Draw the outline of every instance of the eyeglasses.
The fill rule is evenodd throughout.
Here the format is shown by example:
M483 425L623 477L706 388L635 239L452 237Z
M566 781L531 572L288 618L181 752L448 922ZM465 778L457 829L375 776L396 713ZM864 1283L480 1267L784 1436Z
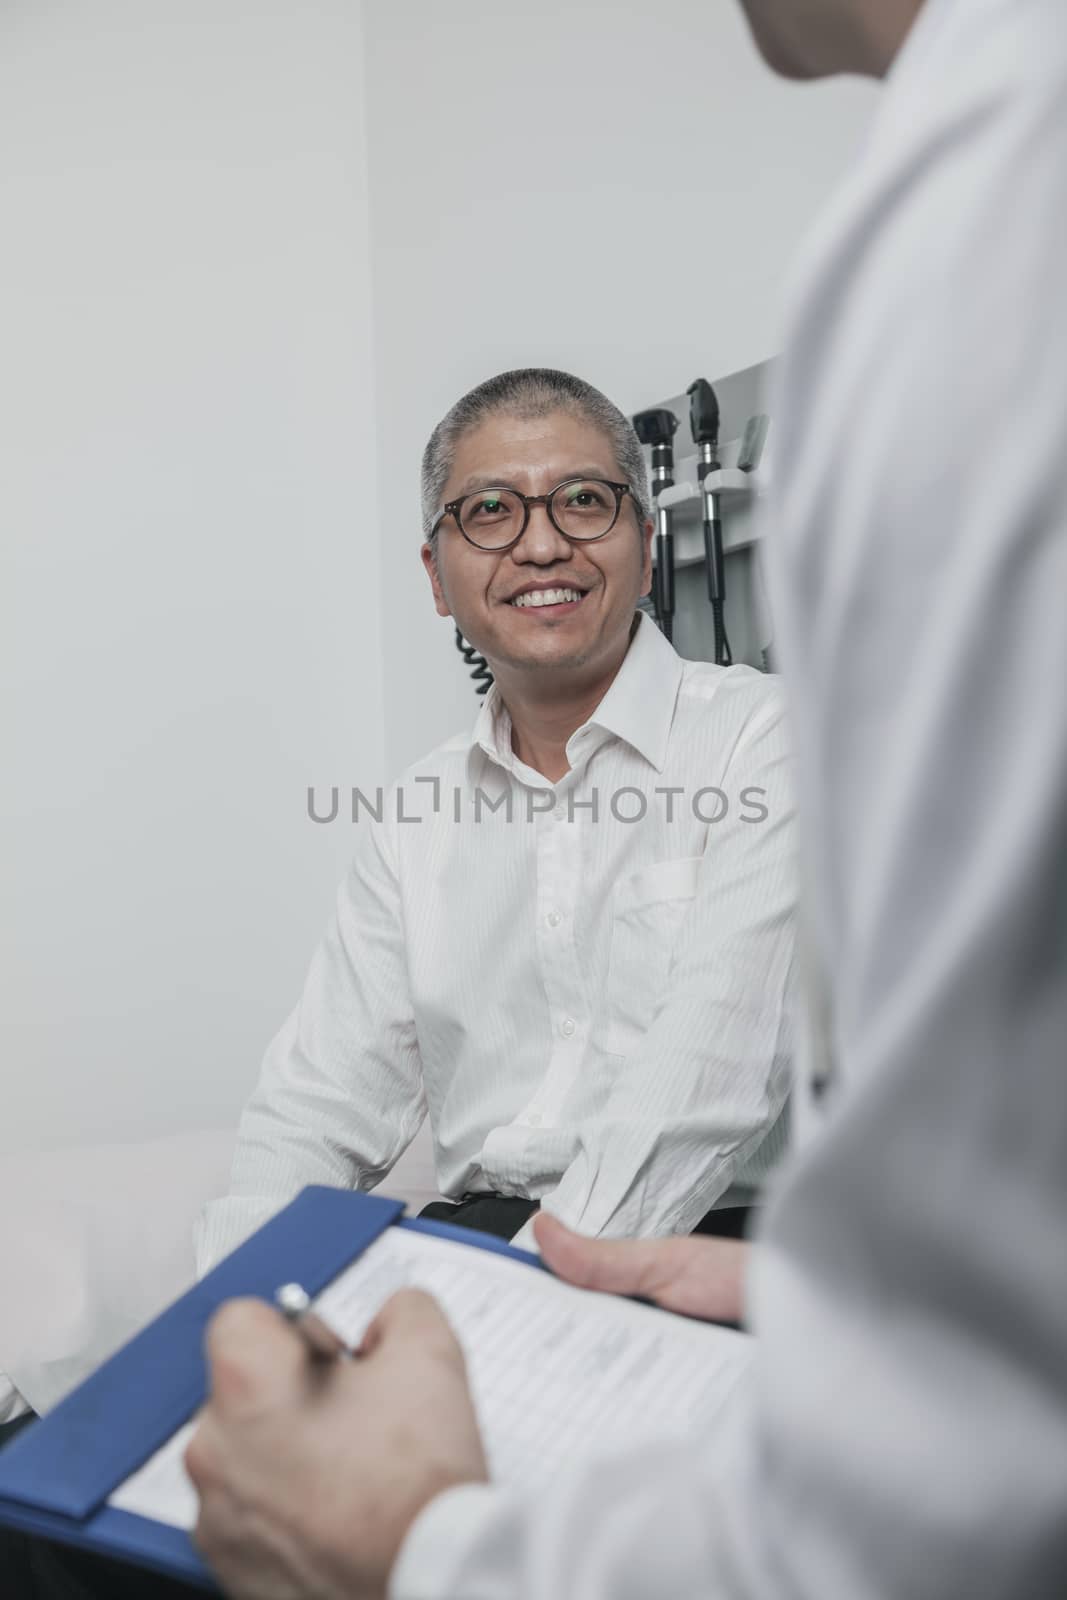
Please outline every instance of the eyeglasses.
M593 478L567 479L545 495L528 496L509 488L484 488L446 504L430 532L433 539L446 517L452 516L463 537L477 548L498 552L508 550L521 539L528 525L531 506L543 504L554 528L572 542L590 542L605 537L616 526L624 495L633 493L629 485Z

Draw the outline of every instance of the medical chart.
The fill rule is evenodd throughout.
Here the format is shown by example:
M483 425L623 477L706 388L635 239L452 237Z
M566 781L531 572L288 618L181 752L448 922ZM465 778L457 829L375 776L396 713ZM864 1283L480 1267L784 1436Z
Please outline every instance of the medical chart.
M577 1289L523 1263L449 1240L394 1227L388 1229L314 1302L317 1313L351 1345L356 1345L381 1306L399 1287L424 1288L438 1299L464 1350L474 1403L493 1481L521 1483L530 1491L582 1456L607 1455L670 1435L705 1434L750 1359L750 1341L742 1334L678 1317L632 1301ZM189 1529L196 1521L196 1496L181 1463L194 1425L189 1423L109 1497L112 1506Z

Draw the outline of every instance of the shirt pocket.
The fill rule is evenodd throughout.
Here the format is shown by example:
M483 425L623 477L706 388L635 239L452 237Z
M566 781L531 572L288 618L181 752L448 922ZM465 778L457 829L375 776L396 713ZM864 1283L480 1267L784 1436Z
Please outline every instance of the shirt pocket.
M651 1022L657 1005L663 998L679 933L695 897L703 856L666 861L642 869L618 881L613 894L611 941L607 980L603 1048L610 1054L630 1055Z

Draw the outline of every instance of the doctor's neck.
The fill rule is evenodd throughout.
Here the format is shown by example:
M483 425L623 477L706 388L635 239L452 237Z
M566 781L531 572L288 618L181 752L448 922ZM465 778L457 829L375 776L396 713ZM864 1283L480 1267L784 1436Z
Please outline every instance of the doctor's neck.
M781 75L796 79L809 79L841 74L857 74L874 77L886 76L926 0L740 0L757 45L768 64Z
M855 10L860 14L861 36L856 62L850 70L876 77L884 77L890 70L926 0L858 0Z

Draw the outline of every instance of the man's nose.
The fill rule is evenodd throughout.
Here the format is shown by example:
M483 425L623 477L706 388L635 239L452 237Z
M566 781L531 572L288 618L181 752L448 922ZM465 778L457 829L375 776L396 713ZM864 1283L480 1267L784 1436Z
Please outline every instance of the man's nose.
M545 564L569 558L571 546L551 521L546 504L538 503L530 506L527 525L522 536L511 552L513 559L522 562L526 561Z

